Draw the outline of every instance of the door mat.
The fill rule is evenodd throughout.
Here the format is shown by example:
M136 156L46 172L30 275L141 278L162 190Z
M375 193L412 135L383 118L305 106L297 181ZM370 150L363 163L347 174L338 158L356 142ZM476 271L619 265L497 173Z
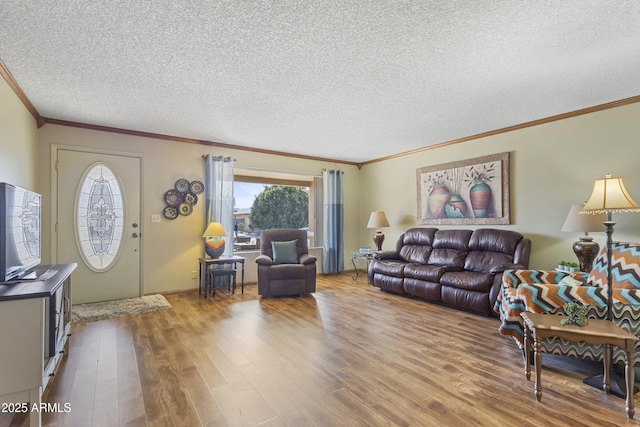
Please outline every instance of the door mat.
M157 294L140 297L109 301L95 303L81 304L72 306L72 322L76 323L83 322L88 322L111 318L162 310L171 308L170 304L163 295Z

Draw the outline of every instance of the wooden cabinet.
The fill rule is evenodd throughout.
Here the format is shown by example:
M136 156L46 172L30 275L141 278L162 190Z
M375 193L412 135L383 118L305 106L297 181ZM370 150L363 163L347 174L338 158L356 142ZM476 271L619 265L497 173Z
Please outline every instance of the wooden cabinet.
M42 393L54 375L62 357L68 354L68 341L71 319L71 274L77 265L73 263L38 267L32 269L38 279L0 285L0 352L0 402L5 412L29 412L30 426L38 426L42 423L40 407Z

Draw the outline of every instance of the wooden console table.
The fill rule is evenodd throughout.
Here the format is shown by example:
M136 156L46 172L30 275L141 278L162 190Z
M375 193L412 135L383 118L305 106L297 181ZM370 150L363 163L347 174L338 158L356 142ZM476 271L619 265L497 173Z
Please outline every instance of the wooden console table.
M610 390L610 345L614 345L624 350L626 355L625 377L626 383L626 412L629 419L634 417L634 398L633 394L634 382L634 373L633 364L635 344L638 338L609 321L589 318L586 326L567 325L562 327L561 322L566 316L552 315L524 312L520 315L524 321L525 359L525 375L528 381L530 377L531 335L534 339L535 359L534 366L536 374L535 385L534 389L536 398L539 402L542 396L541 379L541 359L540 340L544 338L553 337L563 338L569 341L580 341L595 345L604 344L605 348L603 361L604 367L604 373L603 390L608 394Z

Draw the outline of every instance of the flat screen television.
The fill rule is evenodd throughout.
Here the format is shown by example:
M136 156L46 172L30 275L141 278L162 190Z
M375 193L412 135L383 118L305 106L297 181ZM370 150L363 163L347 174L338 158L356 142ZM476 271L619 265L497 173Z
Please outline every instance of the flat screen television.
M0 183L0 251L0 282L5 282L20 278L28 270L40 264L41 260L41 195L32 191L17 187L7 183Z

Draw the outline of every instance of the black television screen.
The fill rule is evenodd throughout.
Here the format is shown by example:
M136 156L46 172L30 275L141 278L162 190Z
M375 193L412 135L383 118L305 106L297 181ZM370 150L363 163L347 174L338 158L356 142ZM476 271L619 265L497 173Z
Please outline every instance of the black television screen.
M41 233L40 229L41 213L41 196L37 193L5 183L0 183L0 248L2 252L0 256L0 282L4 282L19 278L29 269L40 264L41 260Z

